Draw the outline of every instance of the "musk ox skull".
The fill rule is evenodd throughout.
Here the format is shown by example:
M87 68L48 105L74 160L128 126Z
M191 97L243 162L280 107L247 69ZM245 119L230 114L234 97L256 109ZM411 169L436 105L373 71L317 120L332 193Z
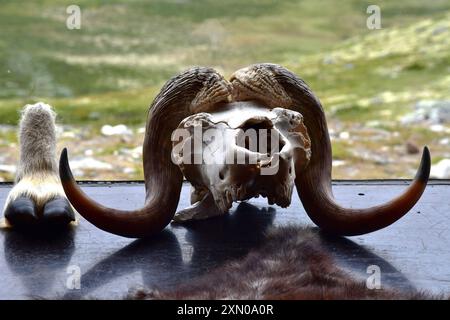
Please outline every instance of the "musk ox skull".
M183 120L173 134L174 146L172 150L173 161L178 165L186 178L193 186L191 201L192 206L177 213L174 220L178 222L194 219L201 219L225 213L230 209L233 201L247 200L260 195L267 197L269 204L276 204L282 207L290 206L296 170L306 166L310 158L310 141L300 113L290 110L279 108L269 109L254 102L233 102L223 106L216 112L195 114Z
M332 162L331 145L324 112L320 102L304 81L282 66L271 64L256 64L235 72L228 82L212 68L197 67L186 71L168 81L150 106L143 149L143 158L146 194L146 201L143 208L133 211L125 211L105 207L89 198L76 184L69 166L67 150L63 150L60 161L60 176L66 195L76 210L89 221L105 231L128 237L144 237L160 232L174 217L178 204L184 172L195 188L193 200L201 200L195 210L187 213L199 219L201 210L216 210L220 212L229 207L228 193L217 192L220 196L214 195L214 188L204 186L213 178L212 173L200 178L195 174L209 172L206 166L186 166L182 169L172 161L172 135L183 121L189 121L189 117L196 114L216 125L220 124L215 120L222 111L237 109L247 110L256 107L267 113L276 113L277 108L295 111L294 115L301 116L305 129L301 125L292 132L303 137L285 141L303 144L301 148L294 147L288 152L292 155L294 172L292 176L279 174L284 179L274 185L289 185L289 179L293 179L299 196L306 212L315 224L327 232L340 235L355 235L367 233L386 227L405 215L420 198L427 184L430 168L430 155L428 149L424 148L420 166L413 182L401 195L387 203L366 209L343 208L334 201L331 184L331 174ZM264 182L264 177L250 174L252 167L244 164L241 168L228 167L231 185L240 172L248 177L238 177L243 181L258 184L240 194L236 192L235 199L247 198L275 187ZM239 116L229 116L227 123L250 117L241 112ZM217 183L215 189L229 190L234 186ZM288 133L291 129L280 129L280 133ZM288 201L281 200L282 206ZM206 216L215 214L206 212Z

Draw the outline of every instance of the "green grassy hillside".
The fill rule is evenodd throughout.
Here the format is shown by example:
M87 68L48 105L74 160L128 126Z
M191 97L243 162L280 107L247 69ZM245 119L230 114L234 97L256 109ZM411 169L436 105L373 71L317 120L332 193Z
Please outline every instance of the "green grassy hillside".
M209 65L228 76L238 68L256 62L271 62L283 64L297 73L308 82L324 104L332 130L337 138L333 140L335 158L347 161L345 166L337 166L334 171L335 178L409 177L418 161L418 155L405 155L403 145L409 139L418 145L429 144L437 159L446 156L449 147L439 143L448 133L431 131L425 126L409 127L399 126L399 116L411 111L415 102L426 99L450 99L450 1L377 1L381 8L382 30L369 30L366 26L368 1L260 0L243 1L185 0L151 1L76 1L82 11L82 26L80 30L67 30L65 8L74 1L0 1L0 7L0 124L16 125L19 111L24 104L42 100L55 106L62 124L83 128L85 141L98 139L100 125L123 123L137 128L143 125L147 107L164 82L174 74L192 65ZM141 143L141 136L137 134L131 141L113 141L103 149L93 146L95 157L124 166L113 154L117 148L133 148ZM11 130L0 130L0 150L7 165L16 161L15 136ZM136 168L134 174L118 174L116 169L94 178L141 178L140 160L126 162L126 166ZM82 154L86 146L62 139L62 144L73 145L73 152ZM349 132L351 139L339 138L339 132ZM388 132L383 139L371 139L380 132ZM387 161L373 160L372 154L383 157ZM407 164L395 163L401 159Z

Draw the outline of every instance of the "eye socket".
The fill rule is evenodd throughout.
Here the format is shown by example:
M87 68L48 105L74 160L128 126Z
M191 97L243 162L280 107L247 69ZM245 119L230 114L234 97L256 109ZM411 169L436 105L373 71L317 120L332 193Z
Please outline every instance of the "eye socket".
M278 131L276 131L276 135L278 139L278 145L272 151L272 137L271 130L275 130L272 122L268 119L248 119L244 124L239 127L245 135L242 148L243 147L248 150L256 152L260 152L266 151L268 156L276 152L279 152L284 147L285 143L280 137ZM260 150L260 138L261 138L259 134L260 130L266 130L266 150ZM256 133L255 137L251 135L252 134L247 135L249 129ZM235 142L239 145L239 139ZM252 136L254 140L256 137L256 141L252 141Z
M224 180L224 173L223 172L219 172L219 178L222 180Z

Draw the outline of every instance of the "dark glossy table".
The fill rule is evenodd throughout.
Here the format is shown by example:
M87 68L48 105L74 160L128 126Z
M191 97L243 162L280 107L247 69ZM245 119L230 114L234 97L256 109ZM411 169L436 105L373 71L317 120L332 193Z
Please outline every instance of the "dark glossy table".
M148 239L135 240L112 235L98 229L83 219L73 231L57 236L29 236L13 231L0 231L0 299L26 299L32 297L56 298L120 298L127 294L128 290L142 285L162 288L171 287L188 279L202 274L226 261L243 256L252 248L260 244L264 232L270 225L294 224L307 224L313 226L303 209L298 197L294 194L291 206L285 209L267 205L263 198L254 199L248 203L235 204L230 215L185 226L169 226L158 236ZM358 276L365 277L369 264L381 267L382 285L386 284L409 289L424 289L435 293L450 292L450 181L432 181L420 201L409 214L390 227L368 235L345 238L332 238L322 235L324 244L332 251L340 265ZM401 192L409 182L403 181L345 181L335 182L334 191L339 202L346 206L365 207L382 202ZM88 194L101 203L115 208L132 209L143 205L144 189L142 183L126 183L86 183L82 185ZM187 207L189 199L189 185L184 185L182 192L179 208ZM12 185L2 184L0 188L0 206L3 203ZM73 279L79 270L81 277L81 289L69 289Z

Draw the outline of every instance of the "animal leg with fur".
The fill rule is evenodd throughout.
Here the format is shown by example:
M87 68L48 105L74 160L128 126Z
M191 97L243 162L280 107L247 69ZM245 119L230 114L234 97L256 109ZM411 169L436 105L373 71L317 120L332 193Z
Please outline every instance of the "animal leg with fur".
M55 122L56 114L49 105L42 103L37 103L33 105L27 105L23 108L20 123L19 133L20 151L20 158L16 175L15 184L8 196L4 208L4 218L3 226L24 228L40 226L59 227L65 226L76 220L74 212L64 193L59 176L56 158L56 129Z

